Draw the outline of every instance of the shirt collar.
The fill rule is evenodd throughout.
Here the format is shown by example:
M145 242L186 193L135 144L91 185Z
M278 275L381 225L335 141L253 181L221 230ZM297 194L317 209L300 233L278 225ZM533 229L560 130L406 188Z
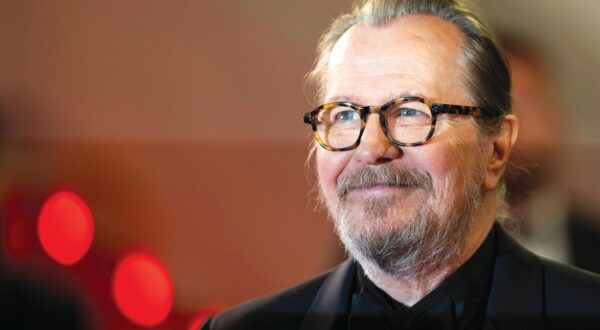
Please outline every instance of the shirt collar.
M457 312L457 317L461 318L465 314L471 314L476 311L484 311L492 280L495 256L495 234L496 229L494 226L484 241L474 254L460 267L443 281L440 285L411 307L396 301L378 287L366 276L362 267L358 264L354 294L367 294L384 307L389 311L409 315L419 315L425 311L450 301L456 302Z

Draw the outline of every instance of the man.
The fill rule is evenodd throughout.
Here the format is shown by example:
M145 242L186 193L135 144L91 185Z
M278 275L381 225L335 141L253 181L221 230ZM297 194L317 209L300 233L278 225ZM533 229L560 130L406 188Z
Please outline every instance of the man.
M305 122L312 126L319 147L314 152L321 196L334 221L337 231L351 258L331 271L293 288L227 310L204 324L203 329L505 329L561 327L570 328L598 327L600 318L600 279L594 275L541 260L514 243L495 221L503 216L503 173L518 133L518 120L511 112L509 72L499 49L485 25L462 4L452 0L366 0L351 13L336 20L322 38L317 62L310 78L316 81L322 106L305 115Z

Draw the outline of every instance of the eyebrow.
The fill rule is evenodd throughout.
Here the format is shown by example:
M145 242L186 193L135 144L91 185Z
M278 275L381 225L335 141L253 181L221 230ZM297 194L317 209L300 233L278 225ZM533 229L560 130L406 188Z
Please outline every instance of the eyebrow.
M355 103L358 105L365 106L359 102L355 102L360 98L355 94L337 94L333 96L326 98L324 103L337 102L348 102ZM430 99L422 93L416 92L411 92L403 91L400 93L394 94L386 99L386 102L390 100L397 99L405 97L412 96L420 97L426 99Z

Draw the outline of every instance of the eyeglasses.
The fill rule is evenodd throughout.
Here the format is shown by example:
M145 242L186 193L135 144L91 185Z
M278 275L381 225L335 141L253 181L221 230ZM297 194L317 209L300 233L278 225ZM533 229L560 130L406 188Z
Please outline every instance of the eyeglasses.
M355 149L360 143L366 125L367 115L379 113L380 124L385 134L393 144L400 147L421 145L430 140L434 133L437 116L442 113L475 116L482 116L482 111L479 107L433 103L423 98L414 96L409 96L392 100L380 106L367 106L363 107L349 102L332 102L321 105L311 112L304 113L304 123L311 125L316 139L321 147L331 151L343 151Z

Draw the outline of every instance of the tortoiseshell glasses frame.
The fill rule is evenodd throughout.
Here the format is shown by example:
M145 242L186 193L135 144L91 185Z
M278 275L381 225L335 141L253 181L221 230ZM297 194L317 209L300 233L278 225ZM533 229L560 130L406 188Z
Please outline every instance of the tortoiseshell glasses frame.
M417 146L422 145L429 141L433 136L438 115L443 114L448 114L465 115L479 117L483 116L483 111L479 107L459 105L436 103L421 97L415 96L405 97L394 99L380 106L375 105L363 107L349 102L333 102L322 104L314 110L304 114L304 123L312 125L314 135L319 145L324 148L331 151L345 151L354 149L358 147L365 129L368 114L379 114L380 124L385 134L394 145L401 147ZM417 141L405 142L396 140L388 126L388 122L386 118L386 112L390 109L396 109L395 105L403 105L412 102L419 102L426 106L430 113L430 123L428 131L423 138ZM351 110L360 116L360 130L354 143L348 145L334 147L326 143L326 139L319 134L319 125L326 126L321 119L329 109L342 107L347 110ZM409 113L414 114L416 110L408 109L402 109L399 111L412 111ZM355 130L359 127L352 127L351 129ZM427 125L423 125L425 130ZM332 124L326 128L333 126Z

